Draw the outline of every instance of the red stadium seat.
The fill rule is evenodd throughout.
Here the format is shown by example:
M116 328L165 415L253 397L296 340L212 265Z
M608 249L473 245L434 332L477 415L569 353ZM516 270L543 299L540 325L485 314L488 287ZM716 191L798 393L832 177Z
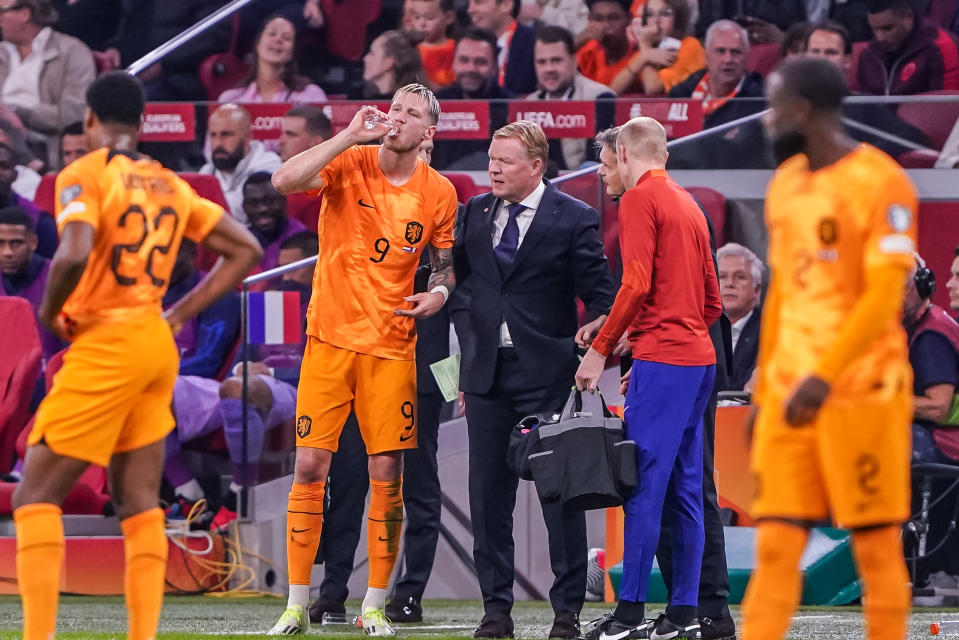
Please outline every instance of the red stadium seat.
M851 49L850 64L847 70L846 77L850 91L854 92L859 90L857 75L857 70L859 58L869 42L854 42Z
M714 228L716 238L715 239L717 248L722 246L725 242L724 232L726 216L726 200L722 193L710 188L704 187L688 187L687 190L699 200L709 216Z
M460 173L447 173L443 175L452 183L457 194L457 198L460 203L465 204L468 200L474 196L485 192L486 190L477 186L474 181L469 175Z
M959 92L953 91L935 91L922 94L919 96L952 95L958 99L954 102L909 102L900 104L897 111L899 118L916 127L924 133L930 141L934 149L941 150L945 142L959 118Z
M225 52L211 55L202 61L197 71L199 77L207 92L207 96L210 101L217 101L222 92L235 87L240 84L249 70L249 65L235 55L240 26L240 13L234 13L230 20L231 28L231 36L230 43Z
M221 53L211 55L204 59L199 66L197 73L206 90L208 99L212 101L217 101L222 93L227 90L238 86L249 71L249 64L230 53Z
M226 200L218 180L213 175L188 172L178 173L181 178L191 185L197 194L220 205L229 211L229 207Z
M30 419L29 405L41 366L42 350L33 309L28 301L19 297L0 297L0 352L3 356L0 360L0 473L5 473L12 468L15 456L15 441Z
M343 2L339 0L320 0L321 9L327 23L326 36L328 49L331 54L353 61L359 61L365 53L368 26L380 16L382 5L381 0L365 0L361 2Z
M109 500L106 468L92 465L85 470L67 496L62 506L65 515L95 515L102 514L104 506ZM16 483L0 483L0 515L9 515L12 511L11 499ZM60 369L66 349L56 354L48 361L45 372L46 389L50 389L55 373ZM21 460L25 457L27 436L32 428L33 419L20 433L16 441L16 451Z
M745 62L745 66L748 71L753 71L758 73L764 77L777 65L780 60L779 53L779 45L771 44L756 44L750 46Z
M213 175L188 172L177 174L192 186L197 194L221 206L229 212L229 207L218 180ZM209 272L219 257L202 246L198 246L196 267L201 270Z
M912 150L898 155L897 160L902 167L907 168L933 168L938 157L938 154L926 151Z
M55 180L58 173L49 173L42 176L35 195L33 201L39 208L54 215L55 207Z

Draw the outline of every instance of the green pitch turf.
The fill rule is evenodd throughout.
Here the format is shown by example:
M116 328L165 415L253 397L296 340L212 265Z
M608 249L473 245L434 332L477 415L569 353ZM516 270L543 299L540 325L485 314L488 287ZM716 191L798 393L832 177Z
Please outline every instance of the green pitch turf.
M269 597L243 598L221 598L198 596L172 596L166 598L157 640L216 639L234 638L248 640L261 639L283 611L285 603L284 599ZM61 600L57 638L76 640L124 640L125 614L122 598L106 597L64 596ZM421 624L397 626L397 637L412 640L440 640L470 637L482 614L479 601L427 600L424 604L425 621ZM859 608L805 608L797 614L789 637L796 640L863 638ZM547 603L522 601L516 605L513 614L516 625L516 637L523 639L545 639L552 621L552 613ZM0 640L20 638L21 612L19 598L0 595ZM959 611L925 609L914 612L910 620L909 640L930 639L929 624L934 621L959 619ZM341 630L314 626L310 635L328 635L340 640L366 638L360 629ZM585 623L609 610L609 604L587 604L581 617ZM649 615L657 615L663 608L659 605L650 605ZM348 611L355 612L359 607L359 601L349 601ZM738 608L734 612L738 620Z

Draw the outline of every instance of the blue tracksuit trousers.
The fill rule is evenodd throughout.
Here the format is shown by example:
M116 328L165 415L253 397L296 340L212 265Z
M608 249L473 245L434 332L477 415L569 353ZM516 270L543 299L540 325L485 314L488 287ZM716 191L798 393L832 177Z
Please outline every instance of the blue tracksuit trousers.
M638 487L625 503L624 557L620 599L632 602L646 602L649 578L659 539L661 516L669 523L672 536L673 570L670 605L696 606L704 541L702 487L703 414L714 385L715 366L679 366L640 360L634 360L625 401L625 434L637 443Z

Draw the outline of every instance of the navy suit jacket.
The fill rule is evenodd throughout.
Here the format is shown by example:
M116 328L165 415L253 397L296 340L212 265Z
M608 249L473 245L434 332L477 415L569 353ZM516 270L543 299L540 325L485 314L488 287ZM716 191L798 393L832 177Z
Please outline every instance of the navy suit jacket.
M525 95L537 90L537 80L534 64L534 48L536 36L535 27L524 25L517 25L509 47L504 77L504 87L516 95Z
M762 309L757 307L745 324L733 351L733 370L729 380L728 390L742 390L752 374L757 362L759 344L760 322Z
M493 386L500 340L500 325L505 318L522 368L521 376L508 382L515 389L540 389L567 382L571 385L578 362L574 337L579 325L576 302L577 297L583 301L591 319L608 312L615 296L615 284L604 254L599 232L600 217L594 209L548 184L545 193L512 263L503 269L492 250L493 220L500 200L491 193L473 197L466 206L454 253L454 257L465 320L456 324L467 337L460 340L463 353L460 387L465 393L487 394Z

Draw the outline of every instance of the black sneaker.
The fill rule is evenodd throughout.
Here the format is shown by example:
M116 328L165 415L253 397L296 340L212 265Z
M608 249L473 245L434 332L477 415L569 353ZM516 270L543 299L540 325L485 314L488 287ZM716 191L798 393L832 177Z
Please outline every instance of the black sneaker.
M730 615L725 617L716 619L707 617L700 618L702 640L735 640L736 636L736 628L734 620Z
M410 623L421 622L423 619L423 610L421 605L415 597L411 596L405 601L393 599L385 606L385 613L392 623Z
M655 640L659 639L664 640L701 640L701 626L699 620L695 620L685 625L678 625L673 622L665 615L660 615L656 620L649 636L650 640Z
M324 613L335 613L346 614L345 603L336 603L326 602L318 598L309 609L310 623L321 624Z
M645 620L638 625L631 625L615 618L614 614L611 612L592 622L594 626L585 636L585 640L631 640L648 638L653 625L653 621Z

